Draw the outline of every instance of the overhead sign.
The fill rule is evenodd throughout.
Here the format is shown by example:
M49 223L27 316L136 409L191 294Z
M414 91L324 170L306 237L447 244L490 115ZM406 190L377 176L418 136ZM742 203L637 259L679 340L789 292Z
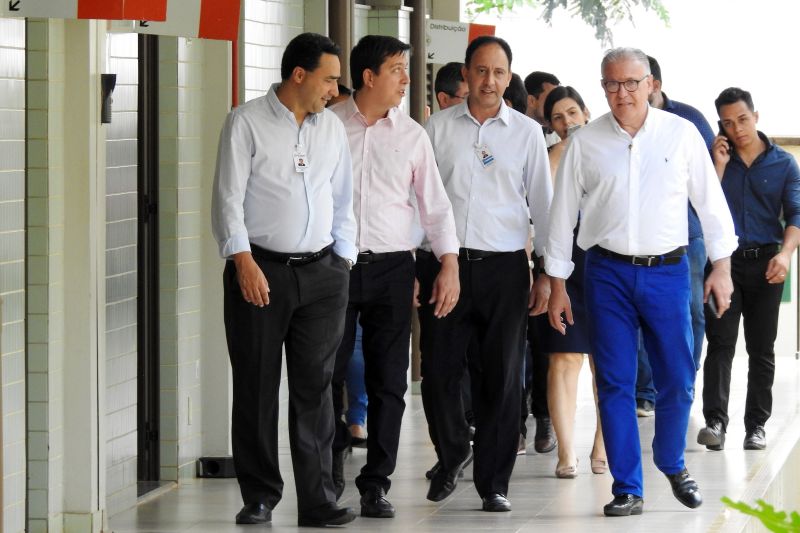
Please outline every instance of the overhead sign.
M0 4L0 15L15 17L30 17L76 19L135 20L143 19L160 20L165 20L167 9L167 0L3 0Z
M235 40L238 36L240 5L240 0L168 0L166 18L163 22L141 19L135 24L137 33L228 40Z
M426 23L426 40L427 62L431 63L444 64L450 62L463 62L467 45L475 38L482 35L495 35L495 26L430 19Z

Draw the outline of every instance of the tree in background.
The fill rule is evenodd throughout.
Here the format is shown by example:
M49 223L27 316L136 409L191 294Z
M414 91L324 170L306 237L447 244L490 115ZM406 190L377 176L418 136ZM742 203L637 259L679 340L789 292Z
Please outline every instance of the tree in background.
M500 14L512 11L516 8L525 6L538 7L542 9L542 19L550 25L554 11L560 8L567 10L573 16L579 16L587 24L595 29L595 37L604 44L612 44L613 38L609 25L627 19L633 23L633 7L640 6L649 11L654 11L665 24L669 25L669 13L660 0L468 0L467 5L467 13L472 16L484 13L496 12Z

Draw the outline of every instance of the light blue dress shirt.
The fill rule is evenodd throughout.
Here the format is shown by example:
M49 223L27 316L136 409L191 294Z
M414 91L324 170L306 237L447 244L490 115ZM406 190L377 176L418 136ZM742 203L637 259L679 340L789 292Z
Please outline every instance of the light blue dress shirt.
M506 252L524 249L529 235L529 221L534 221L534 250L541 256L547 241L549 209L553 191L548 157L540 126L530 118L502 104L496 116L488 119L481 125L470 113L465 102L432 115L425 127L431 139L438 167L453 208L457 233L461 246L480 250ZM494 161L485 167L476 152L479 147L485 147Z
M347 137L341 121L329 110L307 116L299 128L293 113L275 95L278 84L274 84L265 96L250 101L230 111L221 132L212 199L212 230L222 256L229 257L236 253L250 250L250 243L274 252L287 253L317 252L333 242L336 255L355 261L358 253L355 246L356 226L353 211L352 166ZM297 154L303 154L305 172L299 172L294 164Z

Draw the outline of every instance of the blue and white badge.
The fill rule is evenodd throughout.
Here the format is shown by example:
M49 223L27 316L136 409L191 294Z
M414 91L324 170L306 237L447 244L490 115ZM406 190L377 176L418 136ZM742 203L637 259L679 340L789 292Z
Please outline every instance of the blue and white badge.
M482 166L485 168L493 164L495 160L494 157L489 149L486 145L476 145L475 149L475 153L479 160Z
M295 145L295 149L293 155L293 159L296 171L296 172L303 173L306 171L309 166L309 161L305 150L302 145Z

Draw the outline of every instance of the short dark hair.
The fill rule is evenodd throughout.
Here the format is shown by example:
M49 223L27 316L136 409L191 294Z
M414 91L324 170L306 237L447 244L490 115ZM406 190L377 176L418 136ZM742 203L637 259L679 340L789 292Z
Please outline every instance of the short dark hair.
M450 96L455 96L460 83L464 82L462 71L463 63L457 62L449 62L439 69L436 75L434 83L434 93L444 92Z
M484 35L476 38L470 42L466 50L465 57L465 64L468 68L471 59L474 54L480 47L490 44L498 44L504 51L508 59L509 69L512 61L512 52L509 44L504 39L494 36Z
M653 56L647 56L650 67L651 74L654 80L662 81L662 77L661 70L660 66L657 60Z
M394 37L378 35L367 35L362 37L353 49L350 58L350 66L353 90L357 91L363 87L363 71L368 69L377 74L384 61L389 57L404 53L410 50L411 46Z
M525 88L528 94L538 98L540 94L544 91L544 84L547 83L558 86L560 85L559 79L554 75L550 73L539 71L532 72L525 78L524 83Z
M546 120L550 123L553 108L556 103L566 98L572 98L584 112L587 108L583 100L579 93L572 86L558 86L551 91L546 98L544 103L543 114Z
M307 71L312 71L319 67L321 57L323 53L331 54L338 56L342 50L329 38L319 34L307 32L299 35L292 39L287 46L283 54L281 62L281 79L286 80L290 78L294 68L299 67Z
M340 83L338 83L338 91L340 95L348 96L352 94L352 90L346 86Z
M527 107L527 93L525 89L524 84L520 76L513 72L510 82L503 95L503 98L509 100L513 109L523 114L525 114Z
M751 94L747 91L737 87L729 87L721 92L715 101L716 112L719 114L721 106L732 104L742 100L745 103L751 112L754 112L755 110Z

